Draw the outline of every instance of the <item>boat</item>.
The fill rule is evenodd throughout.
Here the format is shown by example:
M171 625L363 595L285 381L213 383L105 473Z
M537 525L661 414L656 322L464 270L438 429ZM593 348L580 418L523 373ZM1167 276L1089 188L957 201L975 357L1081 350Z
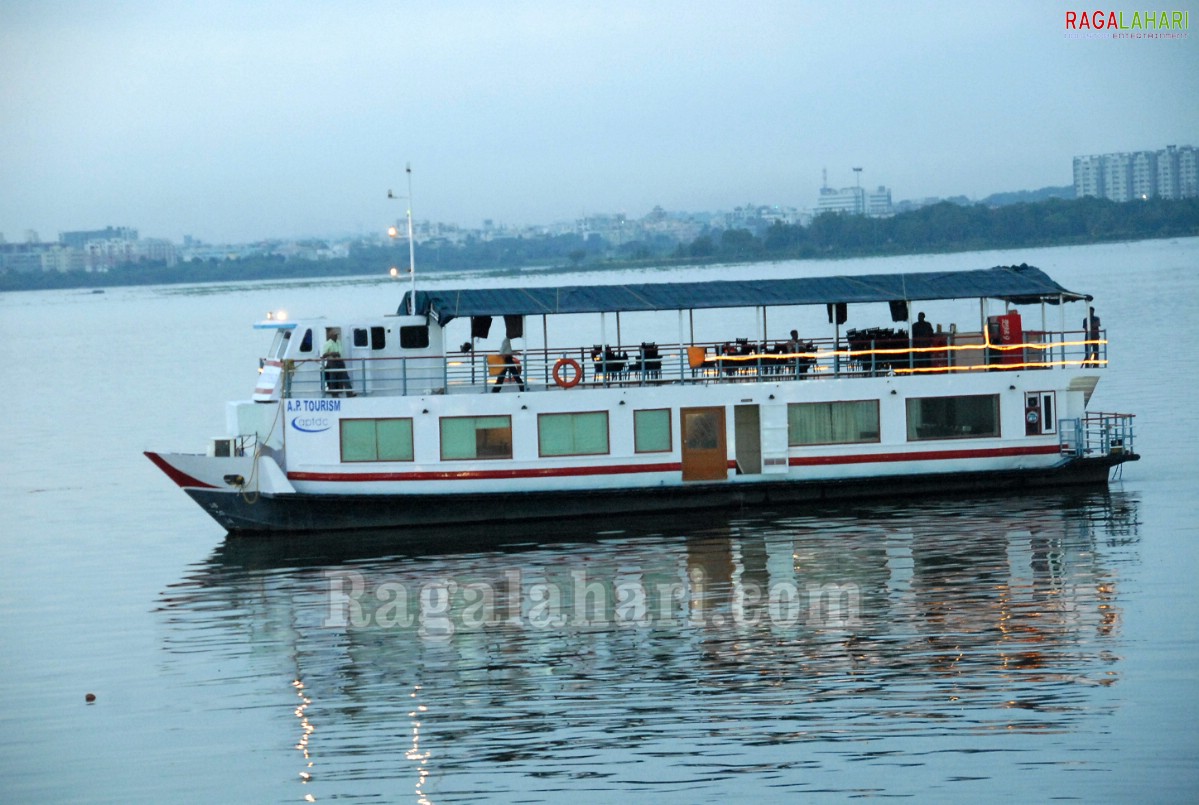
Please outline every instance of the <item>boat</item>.
M1071 327L1092 297L1064 288L1035 266L1012 265L959 271L552 287L416 288L405 289L396 311L336 320L270 317L253 325L271 339L250 398L226 404L226 432L197 453L147 452L147 457L229 532L303 532L579 518L710 508L782 506L860 497L905 496L913 499L956 492L1008 492L1071 484L1102 485L1136 459L1133 414L1091 411L1088 404L1108 362L1107 331ZM966 325L936 332L912 314L924 303L964 305ZM785 335L788 317L801 308L829 323L827 332ZM332 333L343 335L339 364L321 358Z

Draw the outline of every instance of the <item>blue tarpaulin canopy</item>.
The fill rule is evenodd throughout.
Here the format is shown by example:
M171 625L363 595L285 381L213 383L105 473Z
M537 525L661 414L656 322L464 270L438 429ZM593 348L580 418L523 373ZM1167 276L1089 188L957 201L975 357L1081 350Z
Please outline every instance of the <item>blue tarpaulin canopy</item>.
M713 308L758 307L986 298L1000 299L1017 304L1087 300L1091 297L1064 289L1036 267L1021 265L978 270L763 280L726 280L699 282L516 288L417 291L416 313L432 316L443 325L458 317L681 310ZM401 315L408 312L408 291L399 308Z

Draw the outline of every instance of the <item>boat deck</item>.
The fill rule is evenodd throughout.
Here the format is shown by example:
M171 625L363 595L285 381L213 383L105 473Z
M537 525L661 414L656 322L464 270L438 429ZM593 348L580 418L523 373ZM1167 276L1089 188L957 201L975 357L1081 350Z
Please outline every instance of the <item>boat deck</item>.
M990 344L981 332L937 335L929 346L912 346L907 337L876 331L850 331L846 338L804 341L796 351L781 343L754 343L742 338L729 342L580 346L523 351L517 357L520 379L532 391L683 384L769 382L906 375L943 375L948 373L1066 368L1105 368L1107 341L1103 334L1095 341L1079 331L1027 331L1019 344ZM519 385L510 373L498 384L507 364L496 352L469 351L452 352L443 358L345 358L349 390L354 396L397 396L478 393L501 387L514 389ZM329 382L330 374L319 359L288 362L282 396L308 398L345 395L348 391Z

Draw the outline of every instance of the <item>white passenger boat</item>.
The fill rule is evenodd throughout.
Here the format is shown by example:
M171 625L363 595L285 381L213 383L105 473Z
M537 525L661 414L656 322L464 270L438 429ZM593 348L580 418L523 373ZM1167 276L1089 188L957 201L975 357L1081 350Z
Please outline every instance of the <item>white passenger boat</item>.
M1090 297L1064 289L1038 269L1025 265L966 271L842 277L564 287L409 290L395 313L340 320L267 320L256 325L274 337L251 398L226 405L227 432L200 454L148 452L147 456L229 531L296 531L582 517L652 510L772 504L864 496L927 495L958 491L998 491L1059 484L1106 484L1114 466L1135 459L1132 414L1088 412L1093 391L1108 363L1106 333L1065 325L1083 320ZM937 334L912 321L915 303L963 299L973 325ZM829 321L826 336L796 342L785 319L801 306L821 306ZM739 315L752 321L753 332L696 332L696 312L726 310L728 316L707 318L727 326ZM342 334L340 367L321 357L331 331ZM581 317L599 318L599 342L582 334ZM507 357L494 347L504 335L513 346ZM844 330L850 314L870 326Z

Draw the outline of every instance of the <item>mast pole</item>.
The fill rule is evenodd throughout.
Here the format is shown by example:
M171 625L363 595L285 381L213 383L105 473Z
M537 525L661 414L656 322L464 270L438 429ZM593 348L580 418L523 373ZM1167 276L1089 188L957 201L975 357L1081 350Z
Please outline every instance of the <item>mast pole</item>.
M406 163L406 169L408 189L407 198L408 202L407 213L407 221L410 261L409 270L411 281L411 289L409 311L410 315L416 315L416 289L415 266L414 234L412 204L412 172L410 163Z

